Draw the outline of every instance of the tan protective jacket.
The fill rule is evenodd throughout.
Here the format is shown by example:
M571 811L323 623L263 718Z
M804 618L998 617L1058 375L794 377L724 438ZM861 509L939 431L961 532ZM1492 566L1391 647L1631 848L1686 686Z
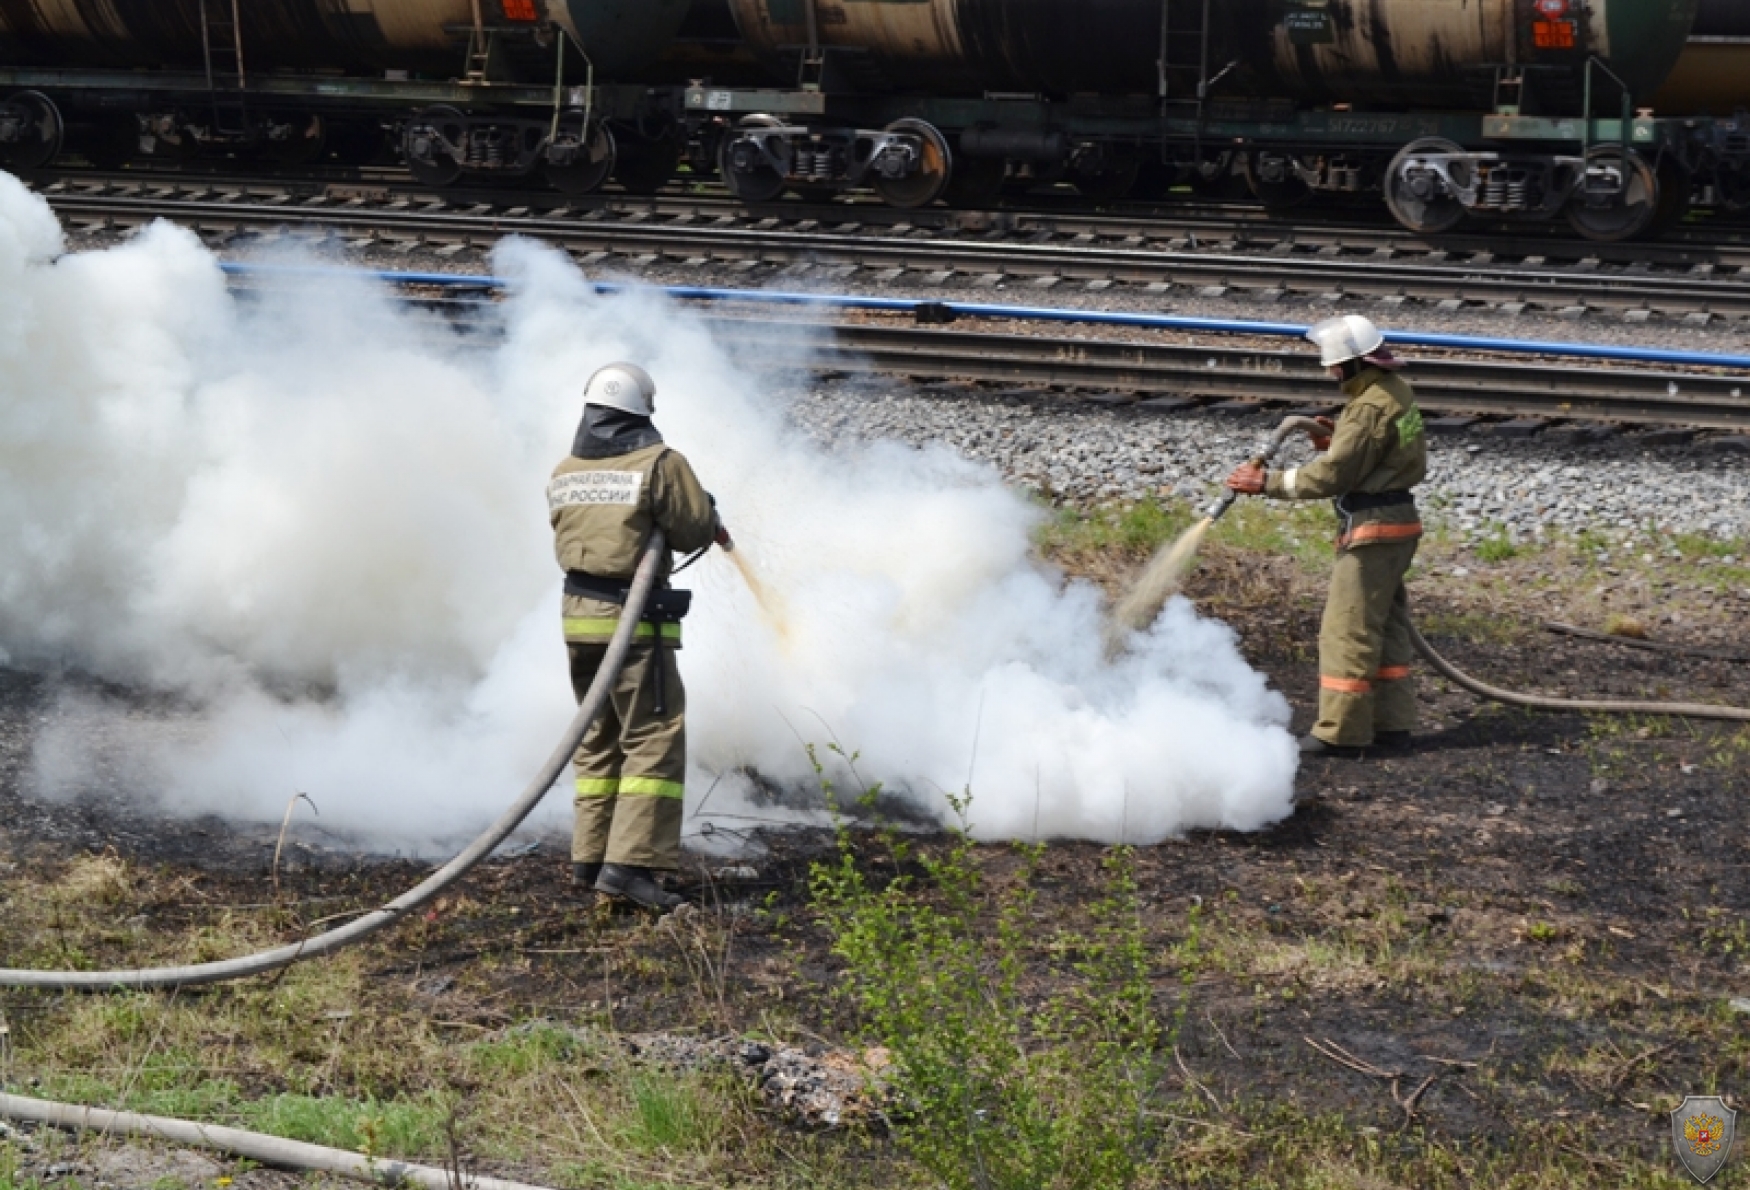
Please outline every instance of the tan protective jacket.
M1410 491L1425 478L1427 467L1426 435L1410 383L1398 374L1370 366L1340 386L1350 399L1337 418L1329 449L1311 464L1268 474L1265 494L1273 498L1303 500L1343 497L1352 493L1373 494ZM1419 537L1422 529L1414 502L1380 508L1347 510L1339 504L1339 517L1344 521L1338 547Z
M683 455L660 443L622 456L586 460L571 455L558 464L547 489L557 560L562 569L629 583L652 526L663 529L670 551L689 553L711 543L719 524L712 502ZM582 643L606 642L618 623L619 604L567 594L564 600L565 639ZM679 647L680 624L663 624L663 641ZM647 622L638 628L639 640L652 639L657 628ZM672 556L665 556L659 576L664 586L672 567Z

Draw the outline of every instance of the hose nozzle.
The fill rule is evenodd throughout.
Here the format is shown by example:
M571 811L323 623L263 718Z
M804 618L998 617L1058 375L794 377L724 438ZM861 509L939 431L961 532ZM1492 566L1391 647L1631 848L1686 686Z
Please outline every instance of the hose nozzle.
M1287 417L1278 425L1267 442L1249 461L1252 466L1265 467L1274 457L1293 433L1300 432L1312 436L1323 435L1327 430L1314 418L1296 415ZM1226 489L1220 498L1210 505L1204 515L1211 521L1217 521L1227 513L1237 500L1240 493L1232 489Z

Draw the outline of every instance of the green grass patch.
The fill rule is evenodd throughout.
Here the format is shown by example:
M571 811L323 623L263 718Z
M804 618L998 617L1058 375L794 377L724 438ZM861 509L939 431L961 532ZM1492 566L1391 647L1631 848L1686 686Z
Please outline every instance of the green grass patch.
M1496 524L1479 540L1474 548L1475 555L1483 562L1494 564L1508 561L1520 555L1522 551L1521 547L1512 540L1504 526Z
M657 1152L672 1150L699 1151L709 1148L718 1136L713 1122L722 1118L714 1113L710 1095L695 1082L642 1071L632 1079L631 1097L634 1109L627 1132L627 1140L642 1150Z
M283 1094L241 1105L238 1116L244 1127L296 1140L380 1156L432 1158L446 1151L445 1124L454 1114L454 1104L434 1092L414 1098L382 1102L346 1098Z
M1087 511L1068 506L1055 508L1034 532L1035 546L1047 554L1085 554L1117 551L1128 555L1145 556L1178 537L1196 519L1189 505L1179 501L1163 502L1152 497L1126 505L1107 505Z
M575 1060L584 1046L577 1033L548 1021L538 1021L519 1027L507 1036L474 1044L468 1049L468 1064L482 1075L524 1076L544 1070L556 1064Z

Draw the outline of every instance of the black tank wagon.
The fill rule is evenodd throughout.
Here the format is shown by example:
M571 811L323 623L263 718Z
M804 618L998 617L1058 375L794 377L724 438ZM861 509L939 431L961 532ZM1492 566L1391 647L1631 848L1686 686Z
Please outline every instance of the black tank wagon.
M324 153L367 160L391 137L417 177L445 185L467 174L517 176L541 173L561 189L588 192L615 172L633 189L659 186L673 169L673 124L658 117L678 109L678 91L611 84L644 77L681 34L690 0L140 0L94 4L73 0L0 0L0 85L13 90L0 106L0 166L38 168L69 146L98 163L115 164L138 155L176 159L204 151L251 153L278 162L309 161Z
M1405 227L1438 234L1470 216L1567 221L1582 235L1610 241L1648 234L1682 213L1694 192L1725 205L1750 205L1750 148L1740 111L1750 14L1741 0L113 0L0 0L0 166L32 169L70 146L96 162L212 151L284 161L367 157L388 140L419 178L439 186L471 176L541 177L568 193L588 193L612 177L636 192L655 190L687 155L748 202L869 187L897 206L989 201L1005 180L1068 181L1094 201L1233 183L1236 176L1269 206L1290 206L1320 194L1379 193Z
M1614 240L1643 233L1681 208L1690 156L1682 129L1641 110L1682 53L1696 15L1694 0L996 0L728 0L749 45L773 73L799 82L777 98L702 86L689 93L690 109L737 117L722 152L725 179L748 199L772 197L780 189L867 181L899 206L982 192L1018 167L1042 177L1066 177L1095 198L1219 175L1236 161L1259 198L1284 206L1321 192L1381 189L1398 220L1420 232L1443 232L1470 214L1567 219L1584 235Z

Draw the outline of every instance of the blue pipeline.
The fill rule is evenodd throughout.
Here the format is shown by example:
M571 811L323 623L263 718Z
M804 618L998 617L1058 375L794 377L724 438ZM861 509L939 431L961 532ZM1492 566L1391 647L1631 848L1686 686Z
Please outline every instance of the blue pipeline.
M730 301L913 314L921 306L939 306L963 317L1102 325L1223 334L1301 338L1308 329L1306 324L963 302L931 302L927 300L686 286L648 287L596 281L594 288L600 295L643 290L691 301ZM1750 370L1750 356L1605 345L1453 335L1410 331L1385 331L1386 341L1396 345L1669 365ZM336 271L395 285L421 285L473 289L505 289L504 280L486 275L355 270L225 263L220 266L232 275L333 275Z

